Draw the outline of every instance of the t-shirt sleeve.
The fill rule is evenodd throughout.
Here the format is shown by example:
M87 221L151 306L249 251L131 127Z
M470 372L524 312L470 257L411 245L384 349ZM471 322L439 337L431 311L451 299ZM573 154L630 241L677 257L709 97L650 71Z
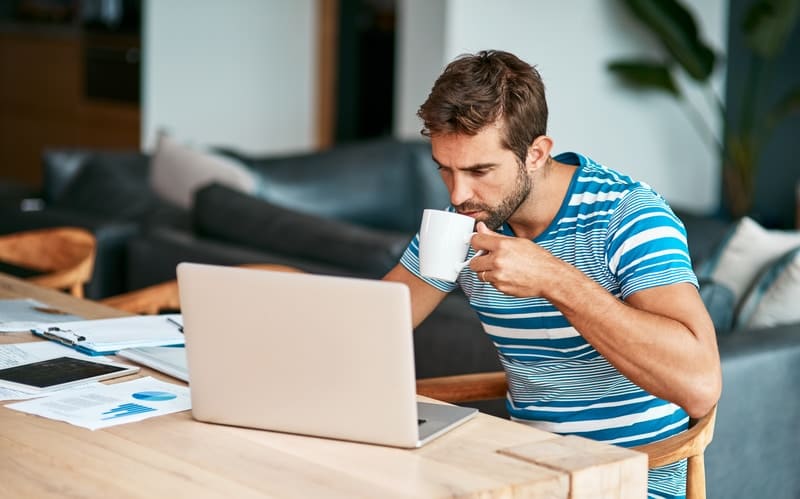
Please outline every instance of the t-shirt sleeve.
M606 247L606 253L609 269L618 281L623 299L639 291L650 288L683 282L687 282L698 285L689 254L685 229L682 223L658 194L648 188L641 186L632 190L621 200L612 217Z
M448 293L457 288L457 284L441 280L425 277L420 274L419 253L419 233L411 241L401 257L400 263L413 274L432 286L444 292Z

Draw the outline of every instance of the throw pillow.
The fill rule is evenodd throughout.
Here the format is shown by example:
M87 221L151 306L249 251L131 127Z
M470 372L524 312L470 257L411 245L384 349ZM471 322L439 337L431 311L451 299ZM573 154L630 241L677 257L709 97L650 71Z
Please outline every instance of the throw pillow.
M199 234L253 248L336 265L365 273L373 277L381 277L397 263L411 238L411 234L373 229L329 218L298 212L228 188L215 183L198 191L193 212L195 229Z
M727 287L719 283L712 281L701 281L699 285L699 292L714 325L717 334L722 335L728 333L732 330L735 304L733 292Z
M800 322L800 256L800 248L796 248L786 254L761 274L741 306L737 319L737 329L769 327Z
M230 158L186 147L162 133L159 136L155 151L152 158L149 179L151 187L156 194L163 199L185 209L191 209L195 191L202 186L216 182L246 193L254 193L257 188L257 178L246 166Z
M766 230L747 216L739 221L717 249L714 255L702 269L698 277L711 280L726 286L734 293L735 303L739 303L758 274L768 265L793 248L800 247L800 232L796 231Z

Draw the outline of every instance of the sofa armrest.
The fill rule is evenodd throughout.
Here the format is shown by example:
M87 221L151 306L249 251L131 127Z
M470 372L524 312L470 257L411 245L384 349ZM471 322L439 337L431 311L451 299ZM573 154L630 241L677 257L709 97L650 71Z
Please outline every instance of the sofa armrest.
M410 234L375 229L333 219L300 212L274 204L219 184L213 184L197 191L194 212L194 226L197 233L204 236L261 251L314 261L352 270L370 277L381 277L396 265L411 238Z
M364 277L362 275L337 267L284 255L251 249L217 240L204 238L178 229L167 227L160 227L131 239L127 246L127 277L126 290L131 291L176 278L176 267L181 261L223 265L239 265L253 263L262 263L277 264L295 267L306 272L333 275Z

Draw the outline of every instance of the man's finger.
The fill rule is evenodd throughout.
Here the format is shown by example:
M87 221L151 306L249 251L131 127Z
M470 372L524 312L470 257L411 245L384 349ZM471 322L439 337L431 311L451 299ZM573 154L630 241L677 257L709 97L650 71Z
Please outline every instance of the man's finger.
M490 230L483 222L479 222L476 227L477 232L473 235L471 241L472 246L477 250L482 250L489 252L495 250L500 240L507 236L502 235Z

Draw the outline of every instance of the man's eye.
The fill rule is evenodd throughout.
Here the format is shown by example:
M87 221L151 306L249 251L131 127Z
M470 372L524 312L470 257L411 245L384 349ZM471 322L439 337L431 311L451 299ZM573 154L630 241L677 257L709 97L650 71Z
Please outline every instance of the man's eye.
M488 170L484 170L480 169L482 170L474 170L471 172L473 177L481 177L487 174L488 172Z

